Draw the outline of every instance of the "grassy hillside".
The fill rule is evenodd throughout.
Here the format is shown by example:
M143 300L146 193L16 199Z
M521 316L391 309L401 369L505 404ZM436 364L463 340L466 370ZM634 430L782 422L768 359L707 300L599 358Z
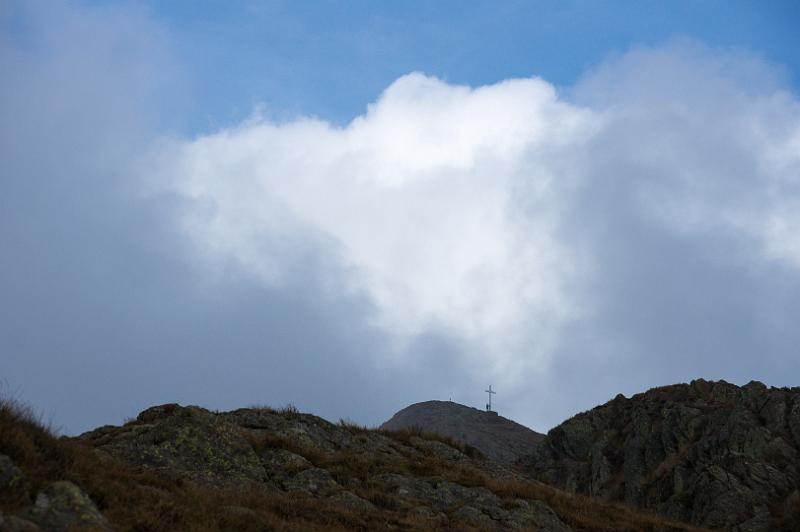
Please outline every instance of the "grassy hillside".
M556 529L561 523L574 530L688 530L692 528L626 508L567 493L520 476L485 459L474 450L442 437L410 430L394 432L371 430L343 423L337 425L291 410L249 409L228 413L212 413L199 408L168 405L143 412L138 418L120 427L105 427L78 438L58 438L21 404L6 400L0 403L0 454L7 457L0 498L0 507L7 520L14 514L50 529L167 531L184 530L364 530L389 527L404 530L492 528L497 523L527 523L526 528ZM31 510L38 494L52 490L54 481L71 481L90 499L77 504L77 495L49 513ZM93 503L102 515L97 518L88 507Z

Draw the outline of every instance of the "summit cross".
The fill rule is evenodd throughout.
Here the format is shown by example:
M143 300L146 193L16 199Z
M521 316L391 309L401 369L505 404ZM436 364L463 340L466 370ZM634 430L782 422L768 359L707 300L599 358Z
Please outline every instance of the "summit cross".
M493 391L491 386L490 384L488 390L485 390L486 393L488 393L489 400L486 406L486 411L491 411L492 409L492 404L491 406L492 399L492 395L497 393L495 392L497 391Z

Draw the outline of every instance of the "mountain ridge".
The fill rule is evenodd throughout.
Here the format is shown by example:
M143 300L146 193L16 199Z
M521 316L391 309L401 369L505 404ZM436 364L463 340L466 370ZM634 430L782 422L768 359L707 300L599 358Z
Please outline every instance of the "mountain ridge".
M74 438L56 438L25 410L0 401L0 531L79 530L242 530L367 530L391 528L401 530L481 530L520 529L565 532L569 530L698 530L693 527L551 488L446 437L414 429L395 431L370 429L343 422L336 424L292 409L248 408L227 412L213 412L200 407L169 404L149 408L121 426L104 426Z
M51 530L340 530L388 528L403 530L480 530L527 529L563 532L570 530L690 530L723 529L741 532L800 529L800 388L769 388L755 381L742 386L699 379L692 382L659 387L627 398L621 395L604 404L569 418L537 442L516 447L520 433L530 439L534 432L500 416L450 402L430 401L406 407L408 427L371 429L342 421L336 424L292 408L254 407L222 412L175 404L153 406L120 426L103 426L76 437L57 437L20 404L0 397L0 532ZM512 454L529 451L513 463L508 456L491 459L492 447L481 448L432 431L437 420L479 432L487 427L493 443ZM425 412L433 414L427 429L417 422Z

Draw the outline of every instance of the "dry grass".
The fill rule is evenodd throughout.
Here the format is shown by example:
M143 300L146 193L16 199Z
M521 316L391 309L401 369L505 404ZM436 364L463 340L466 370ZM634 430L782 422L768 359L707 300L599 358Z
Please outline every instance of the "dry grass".
M301 416L299 411L294 404L288 403L282 407L273 407L269 405L260 404L252 405L248 408L252 410L261 411L271 414L283 416L289 419Z
M571 494L539 482L499 481L488 479L486 486L497 494L509 498L537 499L546 503L570 526L576 530L609 531L700 531L704 529L667 520L659 516L638 511L621 504L611 503L576 494Z
M94 451L91 447L72 440L58 438L40 422L30 409L17 401L0 398L0 453L7 455L24 471L30 482L29 497L54 480L70 480L86 491L110 521L120 530L145 531L271 530L310 531L368 529L385 527L388 523L385 517L365 515L342 505L301 496L268 491L256 486L248 490L226 490L203 486L178 478L166 472L139 468ZM14 514L32 499L0 497L0 512Z
M419 427L410 427L405 429L394 430L378 429L377 431L398 441L407 445L414 446L413 442L413 438L419 438L431 441L437 441L445 444L458 450L467 456L474 459L481 459L485 458L482 452L473 446L457 441L447 436L432 432L426 431Z
M554 509L565 522L577 530L693 530L624 507L566 493L540 483L499 481L472 467L454 464L434 454L427 454L422 459L345 451L324 453L318 449L304 446L293 440L275 435L250 436L249 441L257 452L270 448L283 448L303 456L316 466L326 468L338 482L378 507L371 511L354 509L337 502L268 490L254 483L249 489L233 490L199 485L162 471L139 468L97 452L88 444L56 437L29 408L17 401L0 399L0 453L8 455L25 473L31 482L29 496L51 481L64 479L74 482L87 492L117 529L136 531L280 530L297 531L398 529L405 530L427 530L435 528L434 522L408 514L394 490L370 480L383 473L397 473L435 482L447 480L468 486L485 486L510 504L517 498L542 500ZM412 447L416 438L439 441L460 449L466 454L477 456L474 451L447 438L413 430L380 433ZM26 500L0 497L0 511L13 514L26 504ZM372 430L345 422L340 425L356 433ZM283 415L298 415L295 408L275 412ZM451 520L454 529L467 530L468 526Z
M388 491L379 484L369 482L376 474L393 473L427 479L433 482L449 481L468 487L485 487L504 499L510 508L514 499L533 499L545 502L574 530L610 531L698 531L702 529L666 520L656 515L643 513L620 504L611 503L565 492L537 481L498 481L472 466L454 464L436 455L429 455L420 460L410 460L399 457L384 457L354 452L342 451L335 453L311 453L289 440L266 437L269 446L282 447L305 457L316 466L328 469L337 481L343 484L352 479L360 480L365 485L352 489L355 493L374 504L380 509L396 512L400 510L401 504L393 491ZM414 429L402 431L379 431L406 444L413 445L413 438L423 438L450 444L448 438ZM416 522L413 517L402 521L407 524Z

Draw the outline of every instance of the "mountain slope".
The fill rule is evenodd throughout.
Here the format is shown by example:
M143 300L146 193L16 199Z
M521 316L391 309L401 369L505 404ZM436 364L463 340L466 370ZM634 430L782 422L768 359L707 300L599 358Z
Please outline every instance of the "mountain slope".
M220 414L197 407L166 405L150 408L123 426L98 428L77 438L55 438L23 411L0 402L0 530L235 530L239 531L288 530L460 530L523 529L556 531L577 530L691 530L686 526L561 491L528 479L445 438L409 430L396 432L372 430L345 424L334 425L320 418L288 409L250 408Z
M533 454L523 459L525 470L537 478L565 489L654 511L671 518L711 528L748 531L775 530L800 530L800 388L768 388L757 381L741 387L721 381L715 382L696 380L690 383L656 388L628 399L620 395L608 403L578 415L551 430Z
M380 429L397 430L415 427L431 432L440 434L476 448L489 458L500 463L510 464L532 451L533 446L537 444L544 436L520 424L491 412L487 412L448 401L427 401L411 405L398 412L389 420L382 425Z

